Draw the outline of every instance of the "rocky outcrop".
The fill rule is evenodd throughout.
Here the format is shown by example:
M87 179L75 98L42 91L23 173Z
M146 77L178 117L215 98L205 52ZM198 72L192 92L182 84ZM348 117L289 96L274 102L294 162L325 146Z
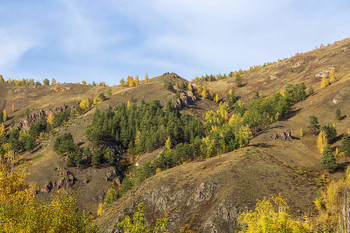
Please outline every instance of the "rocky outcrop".
M329 68L324 70L320 72L315 75L316 78L321 78L328 77L331 72L331 71L335 69L334 67L329 67Z
M116 186L117 184L117 186L121 184L121 181L119 177L118 178L118 174L117 172L113 167L113 170L109 172L106 173L105 178L106 181L112 181Z
M193 103L197 98L196 97L191 90L186 92L180 92L180 94L179 98L176 99L176 107L182 108L188 106L188 105Z
M15 124L14 128L18 129L19 130L23 129L28 130L33 123L37 123L42 117L46 117L49 113L49 112L53 112L53 114L56 114L65 110L67 107L68 106L64 105L59 107L49 110L51 109L41 109L32 113L29 114L22 119L17 123Z
M46 184L39 188L38 193L48 193L53 189L69 188L73 186L75 184L76 180L76 179L73 174L68 171L67 170L58 168L57 170L59 175L63 175L60 178L55 181L50 181L46 183Z
M288 140L288 141L292 141L292 137L291 132L289 129L285 129L285 130L277 132L272 134L270 138L274 140L276 140L280 138L281 139L285 141Z
M69 91L73 88L69 87L62 87L56 85L50 89L53 90L57 92L62 92Z

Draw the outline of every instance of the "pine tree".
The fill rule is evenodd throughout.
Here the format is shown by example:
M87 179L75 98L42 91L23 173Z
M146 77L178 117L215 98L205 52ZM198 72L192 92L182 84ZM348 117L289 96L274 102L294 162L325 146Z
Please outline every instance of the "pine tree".
M345 134L343 137L343 138L340 148L339 148L342 153L344 153L344 156L349 157L350 155L350 136L349 134Z
M50 82L46 77L43 82L44 85L50 85Z
M236 83L237 87L243 87L242 79L240 75L238 73L236 76Z
M107 91L107 95L110 97L112 95L112 91L110 87L109 87Z
M318 151L319 149L320 153L323 153L323 151L325 147L328 143L326 137L326 133L322 130L321 130L318 136L317 145Z
M332 152L330 145L328 145L324 147L324 149L322 153L322 157L321 162L322 166L324 169L328 169L331 173L332 172L337 168L337 165L336 160Z
M148 74L147 72L145 75L145 83L149 83L149 79Z
M336 112L335 115L337 120L342 120L341 111L339 108L335 110L337 111Z
M313 116L309 116L309 123L310 121L309 127L308 125L309 130L313 131L314 135L320 127L319 122L318 124L318 120L316 116L312 115Z

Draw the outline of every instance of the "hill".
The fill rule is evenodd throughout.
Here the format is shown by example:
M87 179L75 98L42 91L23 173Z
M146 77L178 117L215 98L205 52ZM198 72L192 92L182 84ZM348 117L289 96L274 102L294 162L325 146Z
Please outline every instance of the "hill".
M248 106L250 102L259 101L283 91L287 84L298 84L304 82L309 91L311 86L315 91L293 105L287 116L253 131L254 136L246 147L238 149L210 158L203 155L163 169L158 170L136 185L112 203L96 221L106 232L112 232L117 222L136 211L138 203L146 203L146 219L150 222L157 218L166 217L170 220L168 226L170 232L175 232L182 228L196 232L231 232L239 228L237 217L244 211L254 207L258 199L281 193L295 213L314 214L314 201L318 189L323 187L330 179L337 179L343 176L343 171L348 163L348 158L336 157L340 168L334 173L329 173L320 166L321 155L317 148L317 135L308 130L309 116L314 115L318 118L320 125L335 124L338 138L331 144L333 150L340 145L343 135L347 133L350 127L350 39L345 39L334 44L264 66L241 75L244 86L238 89L234 76L216 81L192 81L193 91L188 88L189 82L174 73L167 73L151 79L149 83L142 82L134 87L120 86L98 86L75 84L39 85L19 86L0 82L0 111L6 110L9 117L5 122L6 132L10 132L12 128L30 126L39 121L42 116L46 122L50 112L61 112L69 108L72 116L63 124L53 128L50 133L44 133L37 138L38 143L34 149L29 151L21 151L25 159L30 162L30 181L35 181L39 187L37 198L46 200L52 190L63 188L71 189L77 198L78 207L88 211L96 216L98 205L104 201L108 189L112 187L120 191L121 182L138 167L163 157L166 147L159 147L155 150L134 153L136 139L131 138L131 146L121 146L114 140L114 135L97 144L89 138L85 130L94 121L96 109L103 111L114 110L129 101L131 109L156 99L166 109L170 98L179 111L172 113L157 111L159 124L178 114L191 117L203 123L201 130L205 130L206 114L211 111L214 115L220 104L199 96L194 89L207 85L210 93L216 93L224 102L230 89L234 89L237 99ZM57 137L69 132L79 148L105 149L109 146L118 157L119 161L118 166L103 163L98 166L72 167L66 165L68 154L60 155L53 148ZM103 101L94 103L81 114L76 112L82 100L98 98L101 92L107 96ZM328 86L321 88L321 79L330 78L330 74L337 76ZM180 138L169 146L174 149L180 143L189 143ZM340 109L343 116L343 120L336 120L335 115L336 109ZM104 151L102 160L108 160L108 153ZM238 115L232 108L229 116ZM178 127L187 127L183 121ZM216 128L212 127L210 133L215 132ZM169 132L163 128L157 131ZM258 91L258 97L252 95ZM302 128L303 135L299 135Z

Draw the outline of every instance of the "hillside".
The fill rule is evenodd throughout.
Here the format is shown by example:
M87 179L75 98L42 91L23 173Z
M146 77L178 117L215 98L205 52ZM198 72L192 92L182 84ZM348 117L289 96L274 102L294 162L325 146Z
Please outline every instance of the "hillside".
M39 187L37 199L47 200L53 190L63 188L73 191L79 208L86 210L96 217L96 222L105 232L114 232L116 223L135 212L139 203L145 203L145 217L150 222L162 217L168 217L168 232L177 232L182 228L196 232L232 232L240 227L237 222L238 216L244 211L253 209L257 200L280 193L287 201L293 212L298 215L306 214L311 216L315 214L314 201L318 190L330 180L341 178L350 159L337 157L338 168L333 174L322 168L320 161L322 156L317 148L317 136L308 130L309 116L316 115L321 126L334 123L337 131L337 138L330 146L334 149L340 145L343 135L347 133L350 127L350 39L345 39L334 44L289 58L241 75L244 87L236 87L235 78L228 78L216 81L192 81L194 91L187 90L189 81L173 73L167 73L151 79L149 83L142 82L134 87L118 86L108 87L76 84L40 85L19 86L0 82L0 111L6 109L9 117L5 122L6 133L29 116L33 118L35 122L39 121L42 111L48 117L48 112L68 107L74 112L81 101L88 98L90 102L102 92L107 96L102 102L93 104L84 112L73 117L47 134L41 135L37 145L32 151L20 151L25 159L30 162L30 181L36 182ZM163 152L175 148L179 144L194 144L195 138L173 141L169 144L150 151L135 152L137 148L136 138L131 138L132 143L123 148L115 141L117 137L113 127L113 136L98 144L89 138L85 130L94 120L94 115L97 109L102 111L115 110L125 102L130 104L125 111L129 111L143 104L143 100L147 103L158 99L165 110L170 98L179 111L167 112L156 111L159 119L152 119L151 115L148 121L167 122L171 116L179 122L174 128L187 127L180 115L188 116L204 124L206 113L210 111L214 113L220 104L203 98L195 94L195 88L206 85L211 93L217 93L222 100L226 100L228 91L233 88L237 98L247 105L253 101L252 94L254 90L259 92L259 100L284 91L287 84L297 84L304 82L307 88L313 87L314 92L293 105L291 110L286 117L275 120L258 130L247 146L236 144L235 150L212 157L203 155L169 165L164 169L159 169L144 180L139 182L108 207L101 216L96 216L98 205L104 201L108 189L112 187L120 191L122 180L134 171L132 169L162 158ZM56 138L65 133L71 133L74 141L81 149L99 147L104 149L110 145L119 160L118 168L107 163L95 167L66 166L67 154L60 155L53 149ZM321 89L321 80L328 77L333 70L338 77L327 86ZM273 139L274 135L291 131L291 136L286 139ZM336 109L340 109L344 119L338 121L335 117ZM213 126L207 138L216 130ZM231 110L230 117L238 114ZM106 152L101 160L107 160ZM159 131L169 132L163 127ZM111 95L106 95L110 88ZM200 128L204 131L205 125Z

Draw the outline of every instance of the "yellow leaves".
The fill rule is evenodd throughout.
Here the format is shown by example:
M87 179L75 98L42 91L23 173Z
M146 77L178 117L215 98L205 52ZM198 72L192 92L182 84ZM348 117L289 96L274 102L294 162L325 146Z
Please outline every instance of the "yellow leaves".
M135 82L135 86L139 85L140 81L139 83L139 78L137 74L135 77L134 84Z
M322 154L323 151L325 147L328 143L327 139L326 138L326 133L322 130L321 130L318 136L317 145L317 147L321 154Z
M4 79L2 75L0 75L0 82L4 82Z
M326 87L330 84L329 79L328 79L325 77L323 77L321 81L321 88L325 88Z
M189 82L188 85L188 90L192 92L193 90L193 88L191 82Z
M49 123L52 127L53 123L54 115L52 111L50 111L47 117L47 123Z
M169 150L171 149L171 146L172 144L170 136L169 136L166 141L165 144L165 148Z
M131 104L129 100L127 103L127 109L129 110L131 108Z
M128 76L127 78L126 85L130 87L136 86L135 85L135 84L134 80L132 76Z
M15 105L13 103L11 107L12 112L15 112Z
M332 83L336 81L337 81L337 76L338 76L336 71L334 70L336 69L331 69L330 73L329 74L329 79L330 83Z
M82 83L82 85L87 85L86 81L83 80Z
M3 111L3 121L5 122L7 119L7 112L5 108Z
M100 216L104 213L103 207L103 203L99 203L98 208L97 215Z
M149 79L148 74L147 72L145 75L145 83L149 83Z
M300 137L303 137L304 136L303 131L302 127L301 129L300 127Z
M217 104L219 101L219 97L217 93L214 98L214 100Z
M256 207L254 211L245 212L239 216L238 221L243 227L243 231L239 232L251 233L262 232L289 232L296 233L311 232L311 228L307 221L301 221L294 219L292 215L289 212L289 208L286 202L279 196L275 197L272 197L269 199L258 200Z
M5 130L5 126L4 123L1 123L0 128L0 143L2 143L2 141L4 138L6 134Z
M83 99L80 103L79 105L82 110L85 111L91 107L91 104L89 99Z
M93 99L93 103L94 105L98 103L97 98L98 97L94 97Z

